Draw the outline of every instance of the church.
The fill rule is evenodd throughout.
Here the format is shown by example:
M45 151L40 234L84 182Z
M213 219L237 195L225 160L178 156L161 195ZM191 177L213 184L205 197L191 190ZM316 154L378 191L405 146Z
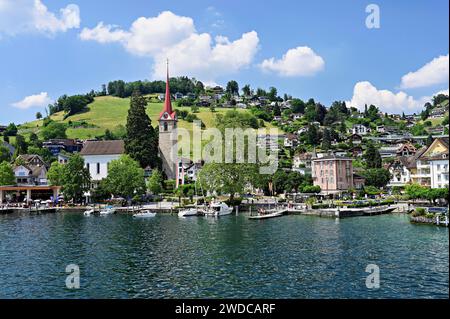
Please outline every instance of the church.
M171 137L172 133L176 134L177 123L178 121L176 113L172 108L171 99L169 80L169 75L168 64L167 69L166 88L164 106L159 115L159 153L162 163L162 168L168 179L173 179L177 180L178 171L177 168L177 150L175 149L177 142L177 136Z

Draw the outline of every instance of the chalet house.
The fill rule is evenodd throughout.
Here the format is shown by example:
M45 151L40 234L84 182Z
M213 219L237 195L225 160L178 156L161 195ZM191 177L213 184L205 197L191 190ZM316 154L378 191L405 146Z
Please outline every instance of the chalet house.
M397 150L396 153L397 156L412 156L416 154L417 150L411 143L406 143L401 145L400 146Z
M348 151L352 154L352 157L361 157L363 154L363 150L361 146L357 145L358 146L355 146Z
M31 186L48 185L47 178L48 165L44 161L41 156L37 155L20 155L16 160L16 164L13 168L16 180L16 184L19 186Z
M297 131L298 136L299 134L300 136L300 134L308 132L308 128L307 127L303 127L301 128Z
M284 139L284 146L287 147L296 147L298 144L298 137L294 134L287 134Z
M63 153L59 153L57 159L58 163L63 164L67 164L70 158L71 157L67 154Z
M350 144L350 142L354 145L360 145L362 142L362 136L358 134L352 134L352 135L347 138L349 139L347 139Z
M429 147L425 148L423 152L419 152L419 156L417 156L417 170L411 176L412 182L433 188L443 188L449 186L449 137L443 138L436 138Z
M50 140L43 142L43 148L45 148L49 150L54 156L56 156L62 151L64 151L68 153L80 152L83 146L83 144L81 141L72 139L50 139Z
M351 130L351 133L354 134L363 135L367 135L370 131L370 129L365 126L361 124L354 124Z
M399 146L387 146L379 148L379 152L381 157L384 158L394 157L397 155L398 147Z
M301 113L294 113L291 115L293 120L296 120L301 119L302 115Z
M282 119L282 117L280 116L274 116L273 120L278 122L279 121L283 120Z
M91 188L96 188L100 181L108 176L108 166L111 161L119 158L125 152L123 140L109 140L107 141L86 141L80 153L84 160L85 166L89 171L91 178L92 183Z
M416 158L413 156L399 156L390 164L387 167L391 175L391 179L388 184L387 187L400 186L404 186L411 182L411 175L416 168Z

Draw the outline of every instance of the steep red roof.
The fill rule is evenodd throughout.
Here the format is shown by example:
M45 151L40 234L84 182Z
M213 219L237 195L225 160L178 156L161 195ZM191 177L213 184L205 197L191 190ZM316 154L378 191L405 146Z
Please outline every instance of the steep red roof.
M165 101L163 110L160 112L159 119L172 120L176 119L176 112L173 111L171 103L171 98L169 80L169 76L168 65L167 67L167 75L166 84ZM164 113L168 114L170 118L165 118L163 117Z

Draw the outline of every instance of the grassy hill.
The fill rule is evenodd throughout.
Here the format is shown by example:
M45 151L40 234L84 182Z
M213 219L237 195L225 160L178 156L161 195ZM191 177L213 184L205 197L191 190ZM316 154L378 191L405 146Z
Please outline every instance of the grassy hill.
M120 98L109 96L96 97L93 103L89 104L87 111L71 116L64 120L63 117L63 112L58 112L51 116L52 120L69 124L73 124L67 129L67 134L68 138L88 139L103 135L107 128L113 132L118 129L119 124L125 126L130 102L130 98ZM195 114L205 124L206 128L214 127L215 115L219 113L224 113L231 109L223 108L216 108L216 112L212 113L208 107L200 107L200 112ZM33 132L39 135L43 123L42 119L30 122L19 125L19 134L27 136ZM159 102L150 102L147 107L147 113L152 121L152 125L156 127L159 114L163 107L163 103ZM179 120L178 126L192 131L193 124L183 120ZM174 108L183 109L190 111L191 107L177 107L175 101L173 104ZM274 126L271 123L265 122L266 129ZM240 109L236 110L240 112L249 112L248 110ZM77 123L84 123L84 125L77 126Z

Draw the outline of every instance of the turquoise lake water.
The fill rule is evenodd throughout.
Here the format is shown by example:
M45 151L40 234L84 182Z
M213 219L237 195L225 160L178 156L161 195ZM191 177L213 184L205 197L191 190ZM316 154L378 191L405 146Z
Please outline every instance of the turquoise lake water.
M225 216L219 219L199 217L181 219L176 216L160 215L150 219L138 219L125 215L99 216L85 216L75 213L32 215L0 215L0 298L449 298L449 237L448 228L411 224L407 216L397 214L367 217L358 217L339 220L298 215L258 221L248 220L246 214ZM367 264L376 264L380 269L380 289L368 289L365 284ZM67 264L77 264L80 270L80 289L66 289Z

